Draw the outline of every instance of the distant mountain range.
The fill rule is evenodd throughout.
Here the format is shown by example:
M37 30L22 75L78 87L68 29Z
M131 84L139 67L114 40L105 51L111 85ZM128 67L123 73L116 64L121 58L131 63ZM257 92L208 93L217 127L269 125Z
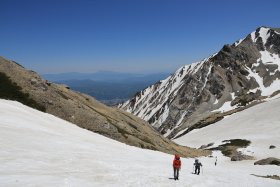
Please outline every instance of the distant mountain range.
M74 80L91 80L105 82L140 82L154 80L159 80L163 78L165 78L171 73L165 73L167 72L161 73L127 73L108 71L97 71L99 72L91 73L85 73L71 72L67 73L51 74L45 74L41 75L47 80L57 82L57 81Z
M127 100L131 98L139 91L146 88L148 86L168 77L169 73L140 74L124 73L104 71L93 73L71 73L51 74L47 74L43 75L44 78L51 81L62 84L66 84L74 90L88 94L94 97L98 100L108 105L114 105L123 101Z

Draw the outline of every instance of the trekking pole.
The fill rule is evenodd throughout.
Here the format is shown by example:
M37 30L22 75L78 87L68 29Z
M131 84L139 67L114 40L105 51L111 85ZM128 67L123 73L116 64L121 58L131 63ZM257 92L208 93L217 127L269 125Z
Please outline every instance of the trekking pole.
M202 167L202 175L203 173L203 165Z
M193 169L192 173L194 173L194 166L193 164Z

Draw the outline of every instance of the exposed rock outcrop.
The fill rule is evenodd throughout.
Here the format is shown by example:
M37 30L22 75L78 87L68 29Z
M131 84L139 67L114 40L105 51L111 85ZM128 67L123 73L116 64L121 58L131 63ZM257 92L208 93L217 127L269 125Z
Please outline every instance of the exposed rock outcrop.
M275 158L271 157L264 159L258 161L253 164L255 165L275 165L280 166L280 159Z

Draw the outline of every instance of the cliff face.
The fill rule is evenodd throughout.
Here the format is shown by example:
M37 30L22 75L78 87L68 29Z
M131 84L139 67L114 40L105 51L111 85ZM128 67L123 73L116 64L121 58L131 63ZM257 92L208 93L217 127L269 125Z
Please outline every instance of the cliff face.
M182 147L175 144L162 136L156 131L145 121L133 115L118 109L105 106L89 96L81 93L75 92L65 85L61 85L55 84L43 79L34 71L27 70L20 65L12 61L0 57L0 72L4 73L14 83L21 87L24 94L28 94L30 98L43 108L47 112L91 131L96 132L121 142L131 145L149 149L161 151L174 154L175 153L190 157L208 154L208 152ZM5 87L5 85L1 85L1 87Z
M136 94L134 98L120 105L119 107L147 121L160 132L169 138L174 138L183 133L194 126L206 121L219 111L223 113L233 110L237 110L241 107L253 102L272 96L280 92L280 33L279 29L260 27L245 38L231 45L226 45L217 53L197 63L187 65L181 68L168 78L159 82ZM218 119L215 116L214 121Z

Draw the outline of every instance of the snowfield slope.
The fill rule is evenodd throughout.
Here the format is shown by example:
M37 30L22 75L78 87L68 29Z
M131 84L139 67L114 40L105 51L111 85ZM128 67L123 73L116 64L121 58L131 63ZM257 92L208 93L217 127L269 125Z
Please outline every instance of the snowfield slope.
M135 97L119 106L121 108L146 120L160 132L169 138L175 138L184 131L211 116L216 112L226 112L241 107L245 105L274 95L280 93L280 34L279 29L264 27L260 27L241 40L231 45L226 45L217 53L199 62L184 66L179 69L172 75L166 79L159 82L136 94Z
M250 141L251 143L247 148L241 149L244 154L250 155L254 157L258 160L260 159L264 159L270 156L273 157L280 158L280 95L279 97L252 107L245 110L241 112L233 114L218 122L206 127L199 129L193 131L173 141L183 145L187 145L193 147L199 147L202 145L206 145L210 143L214 143L213 148L224 143L221 142L225 140L236 139L245 139ZM272 144L277 148L273 149L268 149ZM280 167L279 170L280 173Z
M253 161L231 162L225 157L221 156L218 152L214 152L214 156L218 156L218 165L214 167L214 158L206 157L201 158L203 165L203 173L199 176L191 174L193 159L182 159L182 167L179 181L170 180L173 172L171 165L173 159L172 155L150 150L142 149L124 144L78 127L68 122L45 113L40 112L14 101L0 100L0 186L19 187L31 187L35 186L46 187L75 187L80 186L85 187L102 186L109 187L144 186L151 187L155 186L160 187L180 186L201 187L215 187L219 186L232 187L240 186L255 187L269 186L274 187L280 186L280 181L257 177L250 174L265 175L272 175L279 174L279 166L254 166ZM269 151L265 148L264 152ZM197 139L203 139L201 136Z

